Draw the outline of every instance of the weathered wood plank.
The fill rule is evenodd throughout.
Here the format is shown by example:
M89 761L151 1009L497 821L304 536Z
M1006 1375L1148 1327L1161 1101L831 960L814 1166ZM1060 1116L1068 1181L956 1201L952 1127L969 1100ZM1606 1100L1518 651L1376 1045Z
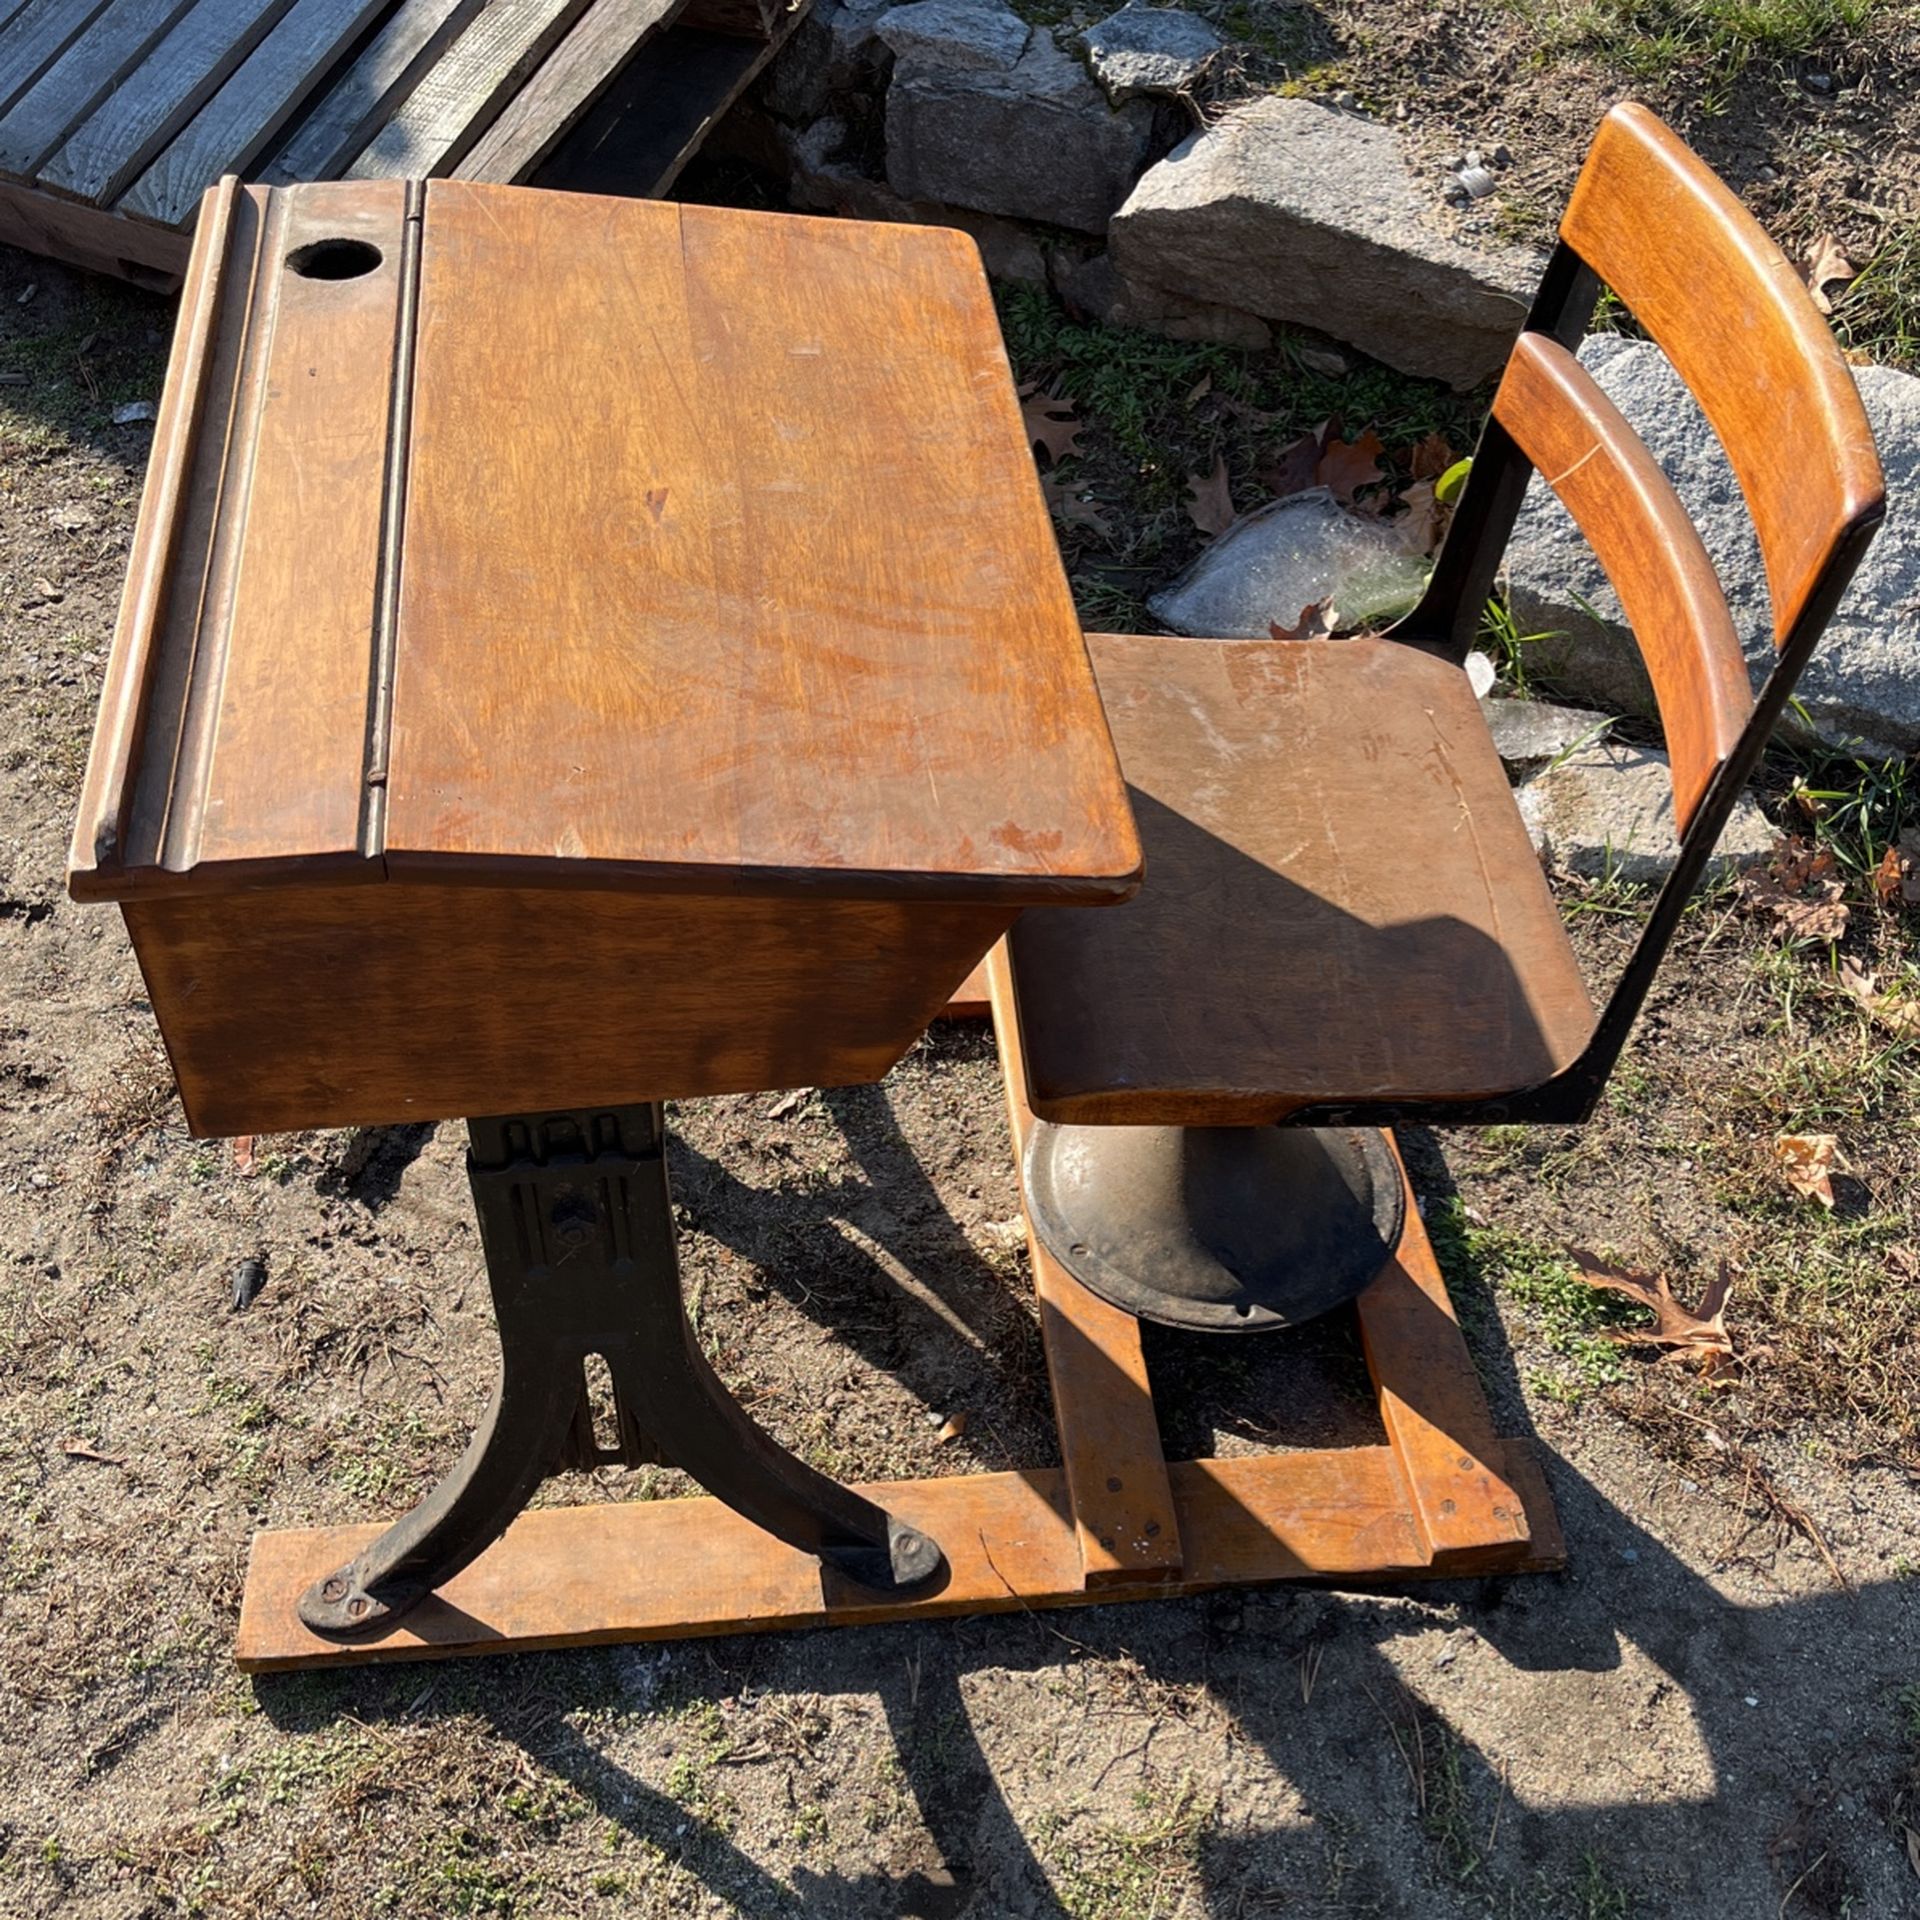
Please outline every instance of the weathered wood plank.
M1179 1524L1190 1545L1186 1567L1166 1579L1088 1592L1066 1514L1063 1476L1052 1468L863 1487L862 1491L941 1543L950 1570L945 1586L920 1599L888 1600L851 1586L709 1497L527 1511L494 1546L391 1630L363 1642L329 1642L305 1628L294 1609L308 1582L356 1554L380 1532L378 1526L257 1533L252 1545L235 1650L237 1665L248 1672L454 1657L716 1634L857 1625L1184 1595L1216 1588L1290 1580L1397 1581L1431 1574L1400 1498L1388 1447L1184 1462L1171 1469ZM1535 1517L1534 1545L1517 1542L1500 1562L1503 1571L1545 1571L1564 1564L1545 1486L1526 1441L1504 1441L1501 1457Z
M243 173L269 145L319 83L387 4L387 0L297 0L118 203L122 211L175 227L189 221L206 187L226 173Z
M29 179L35 169L138 63L147 50L175 24L194 0L112 0L8 108L0 119L0 174Z
M644 40L671 19L685 0L597 0L515 96L454 171L457 177L506 183L524 180L588 109Z
M804 8L785 14L774 37L763 43L686 26L686 14L649 44L644 57L629 63L535 174L531 183L554 190L664 196L711 129L771 60L804 14Z
M40 171L41 185L97 205L115 202L159 152L183 128L289 9L293 0L199 0L139 66L70 137Z
M1379 1398L1381 1416L1407 1485L1413 1512L1439 1568L1468 1572L1504 1558L1526 1543L1529 1507L1502 1471L1500 1443L1493 1433L1491 1412L1450 1302L1410 1187L1399 1252L1356 1302L1364 1352Z
M1028 1243L1061 1456L1070 1493L1085 1586L1092 1588L1163 1578L1181 1568L1183 1550L1137 1318L1100 1299L1074 1279L1047 1251L1028 1220ZM1001 942L985 961L1016 1167L1021 1164L1034 1121L1024 1096L1025 1078L1005 947Z
M263 185L282 185L333 178L363 149L485 4L487 0L404 0L338 83L311 110L280 151L256 176Z
M26 6L0 30L0 112L5 110L26 91L101 11L107 0L27 0Z
M424 76L400 108L345 171L348 178L445 176L456 166L585 9L589 0L494 0L461 34L439 64Z
M116 213L49 196L15 184L0 182L0 242L165 292L176 290L188 262L191 244L189 236L128 219Z

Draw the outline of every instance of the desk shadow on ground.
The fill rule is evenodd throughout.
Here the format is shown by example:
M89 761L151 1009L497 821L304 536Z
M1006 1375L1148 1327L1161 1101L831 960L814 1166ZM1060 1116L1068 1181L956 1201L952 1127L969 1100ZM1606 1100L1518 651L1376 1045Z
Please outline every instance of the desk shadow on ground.
M941 1920L1172 1913L1197 1896L1205 1913L1578 1916L1899 1913L1910 1875L1889 1821L1906 1783L1894 1703L1920 1629L1920 1590L1901 1581L1754 1608L1735 1604L1564 1459L1547 1456L1548 1473L1573 1555L1570 1575L1414 1585L1401 1598L1289 1588L1069 1611L464 1663L442 1670L262 1678L257 1697L284 1732L314 1732L347 1715L372 1725L462 1718L575 1792L644 1851L737 1913ZM696 1149L685 1154L700 1228L761 1258L777 1212L786 1297L840 1327L838 1287L889 1292L891 1256L848 1266L834 1207L858 1204L866 1176L885 1187L895 1217L917 1216L971 1277L935 1307L909 1292L899 1318L850 1339L876 1366L911 1364L926 1341L1000 1330L968 1288L1005 1285L939 1203L876 1089L827 1098L851 1135L862 1177L823 1185L797 1216L784 1189L777 1210ZM1299 1380L1304 1342L1202 1339L1190 1361L1171 1334L1153 1359L1174 1408L1168 1438L1271 1443L1270 1366ZM1455 1289L1504 1433L1526 1428L1524 1400L1485 1288L1470 1274ZM804 1839L810 1804L877 1770L897 1786L897 1812ZM1431 1140L1412 1139L1409 1155L1432 1199L1445 1189L1445 1166ZM701 1745L718 1714L730 1730L723 1759ZM1036 1761L1036 1725L1055 1755Z

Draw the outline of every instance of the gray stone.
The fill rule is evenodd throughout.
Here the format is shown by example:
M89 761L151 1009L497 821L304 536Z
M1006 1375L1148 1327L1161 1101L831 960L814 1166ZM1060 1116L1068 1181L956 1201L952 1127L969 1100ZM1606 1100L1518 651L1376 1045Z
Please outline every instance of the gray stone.
M1665 754L1601 742L1570 753L1516 791L1519 808L1544 864L1587 878L1614 877L1637 885L1658 881L1671 871L1678 858L1669 765ZM1709 865L1716 876L1766 860L1778 837L1749 794L1742 796L1735 806Z
M1327 332L1402 371L1472 387L1499 369L1524 317L1540 263L1531 251L1473 249L1439 227L1429 191L1417 183L1393 129L1301 99L1272 97L1236 110L1149 170L1113 219L1110 239L1116 267L1127 281Z
M1174 339L1204 341L1263 352L1272 346L1272 331L1260 318L1231 309L1185 300L1153 288L1132 287L1114 272L1109 255L1102 253L1057 269L1054 278L1059 291L1077 308L1105 325L1152 331Z
M1424 585L1428 566L1375 520L1347 512L1321 487L1271 502L1234 521L1174 584L1148 599L1153 614L1175 632L1204 638L1265 637L1273 624L1295 629L1304 610L1331 602L1342 629L1381 624L1407 611Z
M1889 515L1799 682L1797 695L1818 735L1827 742L1890 757L1920 750L1920 379L1894 370L1861 366L1854 370L1886 471ZM1773 662L1772 616L1764 572L1743 498L1716 437L1657 346L1616 336L1594 336L1580 357L1647 443L1697 525L1723 584L1756 686ZM1507 556L1514 612L1524 631L1551 634L1528 649L1537 672L1578 695L1621 709L1652 713L1651 692L1616 597L1569 516L1537 478L1530 489Z
M938 201L989 213L1095 233L1101 232L1145 162L1155 111L1146 101L1111 109L1083 67L1061 51L1047 32L1031 30L1008 9L982 0L918 0L883 17L877 30L899 52L886 101L887 178L896 192L909 199Z
M1013 11L996 0L913 0L912 4L893 7L878 19L874 33L901 60L915 61L945 71L977 71L1006 73L1012 69L1026 50L1034 30Z
M1081 37L1093 75L1114 103L1147 94L1176 95L1191 88L1226 42L1208 22L1179 9L1130 4L1087 30Z
M1603 738L1613 719L1590 709L1572 708L1527 698L1489 697L1480 703L1498 754L1510 771L1532 771L1549 761Z

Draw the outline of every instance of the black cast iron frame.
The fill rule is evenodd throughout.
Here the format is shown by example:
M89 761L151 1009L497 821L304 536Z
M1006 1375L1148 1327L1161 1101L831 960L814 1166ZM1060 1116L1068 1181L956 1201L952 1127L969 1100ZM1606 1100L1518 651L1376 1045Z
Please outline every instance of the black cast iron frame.
M612 1463L677 1465L741 1515L875 1593L902 1597L936 1588L946 1566L936 1543L779 1447L738 1405L702 1354L682 1301L660 1105L645 1104L471 1120L468 1168L501 1340L501 1367L493 1397L460 1461L419 1504L353 1561L314 1582L299 1603L300 1618L317 1633L349 1639L382 1631L498 1540L550 1472ZM597 1353L612 1376L616 1429L611 1447L596 1439L584 1365Z

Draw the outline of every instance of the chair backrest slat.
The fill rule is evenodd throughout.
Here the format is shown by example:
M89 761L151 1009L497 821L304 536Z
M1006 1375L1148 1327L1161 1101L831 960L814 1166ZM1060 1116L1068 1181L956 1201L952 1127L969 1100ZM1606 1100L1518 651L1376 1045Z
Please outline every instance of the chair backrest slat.
M1797 273L1728 188L1649 109L1630 103L1613 110L1603 122L1560 226L1563 241L1615 292L1666 354L1716 429L1747 501L1764 557L1778 645L1791 635L1846 537L1880 494L1880 473L1870 430L1852 379Z
M1568 350L1542 333L1522 333L1494 401L1493 414L1575 520L1612 583L1637 641L1658 703L1671 764L1676 819L1683 832L1714 775L1735 746L1753 705L1745 662L1723 592L1701 539L1665 476L1614 404Z

